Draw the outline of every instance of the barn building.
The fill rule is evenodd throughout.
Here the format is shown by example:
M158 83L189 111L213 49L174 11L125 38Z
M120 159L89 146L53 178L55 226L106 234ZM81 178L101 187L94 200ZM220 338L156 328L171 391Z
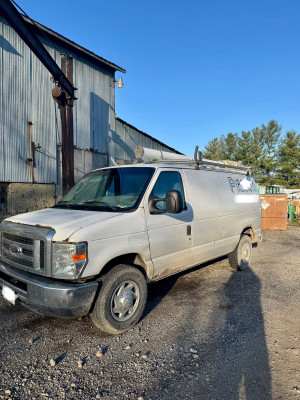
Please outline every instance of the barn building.
M54 100L51 93L55 85L50 78L50 73L3 16L0 15L0 213L17 213L52 206L62 193L62 159L66 156L62 151L62 125L58 105ZM27 26L39 39L60 68L64 57L72 58L72 81L76 89L73 111L74 178L76 182L86 173L93 169L110 165L113 159L121 164L133 159L135 146L139 145L163 151L178 152L115 116L115 72L126 73L124 69L84 48L50 29L22 15Z

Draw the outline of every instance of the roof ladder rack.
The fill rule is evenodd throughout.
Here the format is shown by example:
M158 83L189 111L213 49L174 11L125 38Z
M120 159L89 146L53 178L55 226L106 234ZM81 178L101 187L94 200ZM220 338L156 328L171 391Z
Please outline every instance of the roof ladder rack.
M203 158L203 153L197 150L200 148L197 145L195 148L194 157L190 157L162 151L141 147L143 146L137 146L135 150L135 163L141 162L150 163L176 164L187 165L193 167L198 170L201 167L209 169L218 169L234 171L241 171L249 175L252 173L252 169L250 167L244 166L233 165L229 163L209 160Z
M198 146L196 146L194 154L195 166L196 169L199 169L200 166L209 167L215 167L225 169L227 169L240 171L247 172L249 175L252 171L251 167L245 166L236 166L231 164L227 164L224 162L211 161L203 158L203 153L200 151L198 151Z

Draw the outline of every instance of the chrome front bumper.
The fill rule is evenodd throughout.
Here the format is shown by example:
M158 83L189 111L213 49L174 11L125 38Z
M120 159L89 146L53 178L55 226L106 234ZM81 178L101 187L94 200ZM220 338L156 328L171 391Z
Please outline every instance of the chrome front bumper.
M86 315L90 312L98 287L98 282L86 283L82 284L58 281L49 278L43 277L12 267L1 261L0 262L0 287L6 286L13 290L17 295L17 300L26 307L38 313L46 316L65 317L78 317Z

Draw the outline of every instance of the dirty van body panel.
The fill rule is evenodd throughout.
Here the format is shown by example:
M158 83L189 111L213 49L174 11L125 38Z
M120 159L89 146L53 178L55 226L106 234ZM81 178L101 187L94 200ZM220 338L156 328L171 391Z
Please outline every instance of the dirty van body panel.
M252 177L228 171L201 171L186 169L184 171L190 191L194 214L193 245L193 262L196 264L230 253L234 249L238 242L241 234L246 227L252 227L255 233L259 236L261 232L260 228L261 224L261 208L259 196L256 186Z
M88 263L81 277L82 279L94 276L98 276L102 269L110 260L119 256L134 253L138 254L143 260L146 266L146 272L149 279L152 275L152 264L150 256L149 244L145 216L143 208L139 208L132 212L128 213L106 212L65 209L48 209L12 217L5 221L15 222L10 226L19 227L19 230L32 230L42 229L38 222L44 225L53 224L47 228L53 230L52 240L73 243L84 241L89 242L88 251ZM29 225L30 221L33 226Z
M192 234L188 231L192 232L193 218L193 209L190 203L190 197L186 183L185 177L180 170L165 168L157 171L152 183L148 189L145 196L144 204L148 233L151 257L153 264L154 271L153 280L161 279L162 277L176 273L190 266L192 262L191 256L192 240ZM166 213L158 214L151 214L149 210L149 197L161 172L179 172L184 189L184 194L186 206L184 210L178 214L170 214Z
M55 231L55 236L53 237L53 241L70 241L73 234L77 231L90 225L96 225L108 219L111 219L121 214L120 212L88 211L69 209L50 208L41 210L18 215L6 219L6 221L15 223L16 224L20 224L43 228L54 229Z
M83 273L82 278L90 276L96 276L100 274L103 267L114 258L128 254L138 254L142 259L146 266L146 273L149 280L152 276L153 272L152 262L150 256L149 244L144 209L141 207L133 212L120 214L115 218L101 222L101 225L97 224L91 225L85 228L84 233L86 239L89 243L89 261L88 266ZM82 240L82 235L79 230L72 235L72 241L76 242Z
M148 233L151 252L151 257L153 264L154 272L153 279L175 273L189 266L192 261L190 257L191 255L192 241L187 235L187 226L192 224L185 216L189 215L192 211L190 206L189 209L180 217L172 217L167 214L163 215L154 215L149 218ZM164 225L164 227L160 227L156 222L159 218Z

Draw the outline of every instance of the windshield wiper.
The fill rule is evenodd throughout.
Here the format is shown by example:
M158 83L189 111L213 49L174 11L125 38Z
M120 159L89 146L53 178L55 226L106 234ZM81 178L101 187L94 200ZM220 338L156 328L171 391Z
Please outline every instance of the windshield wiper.
M120 210L120 207L114 206L106 202L100 201L102 202L98 202L93 200L87 200L89 201L84 201L79 204L81 205L90 204L97 207L102 207L107 208L111 210L116 211Z
M73 204L68 202L68 201L59 201L58 203L53 206L54 207L60 207L63 206L61 207L71 208L69 207Z

